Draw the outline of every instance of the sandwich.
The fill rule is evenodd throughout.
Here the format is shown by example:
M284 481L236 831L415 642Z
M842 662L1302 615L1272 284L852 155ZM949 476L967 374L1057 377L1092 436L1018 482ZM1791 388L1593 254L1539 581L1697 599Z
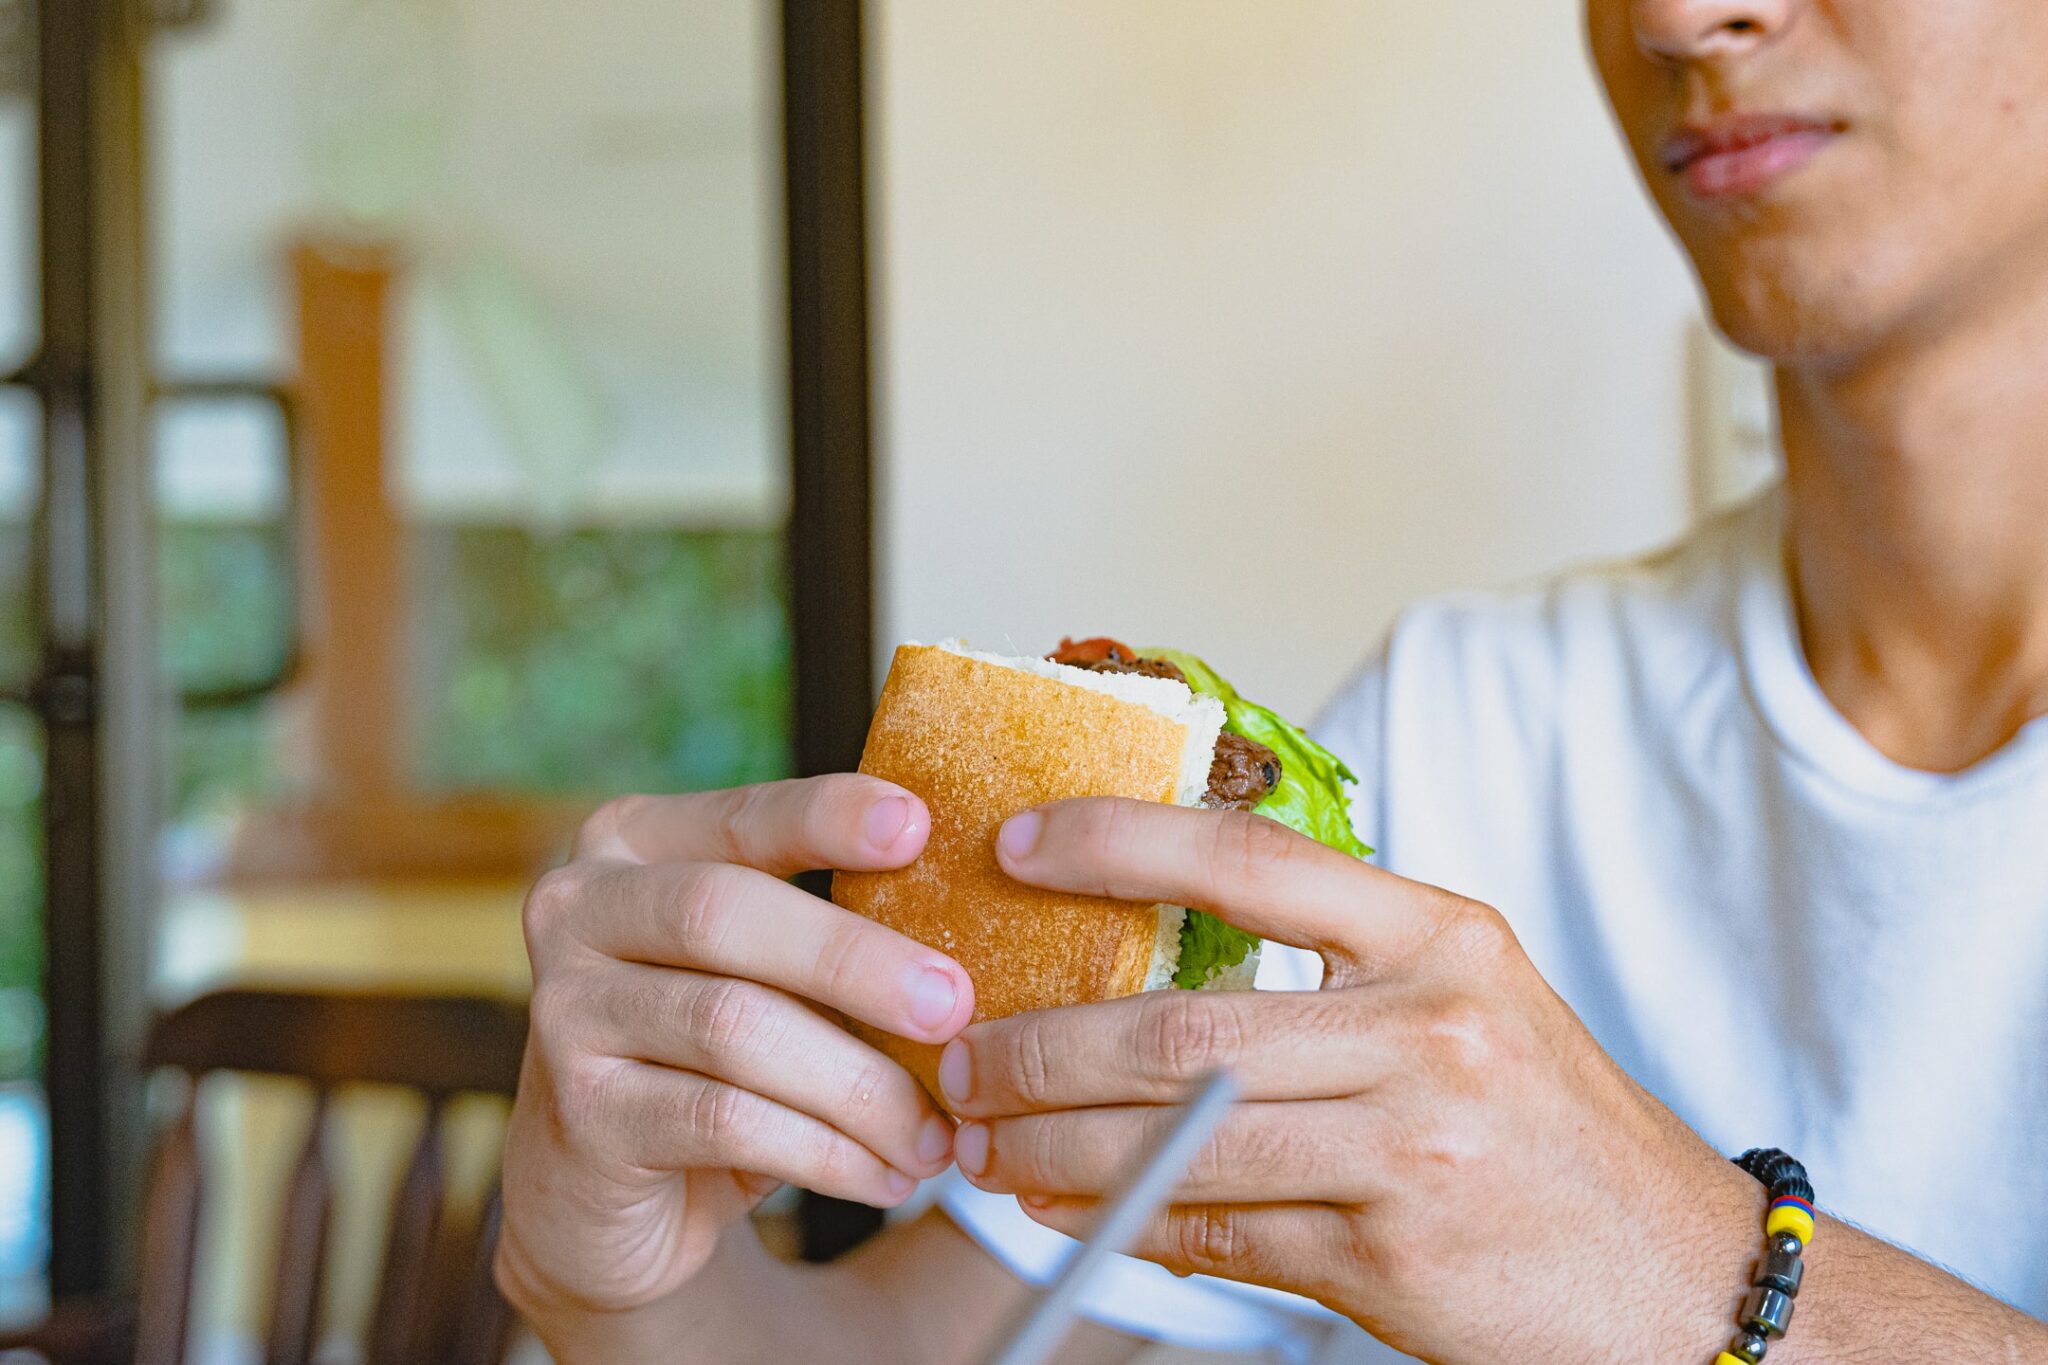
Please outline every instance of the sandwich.
M930 811L931 829L925 852L908 868L880 873L838 873L833 883L834 902L942 951L960 963L974 981L977 1020L1167 989L1242 990L1252 988L1260 952L1258 939L1204 912L1174 905L1134 905L1028 887L1007 877L995 860L996 835L1008 817L1039 804L1077 797L1114 797L1254 812L1356 857L1371 854L1352 831L1345 785L1356 780L1343 764L1294 725L1244 697L1194 655L1162 648L1140 652L1112 639L1069 640L1043 658L981 654L959 643L902 646L895 654L859 769L919 794ZM911 1070L936 1097L937 1049L858 1026L856 1030Z

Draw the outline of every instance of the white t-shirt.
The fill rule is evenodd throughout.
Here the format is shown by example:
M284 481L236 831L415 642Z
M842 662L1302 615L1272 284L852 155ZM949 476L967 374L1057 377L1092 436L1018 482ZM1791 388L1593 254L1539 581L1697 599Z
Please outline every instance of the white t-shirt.
M1879 754L1824 699L1799 649L1783 566L1783 503L1775 492L1715 522L1674 550L1639 563L1574 572L1528 590L1447 597L1405 612L1383 652L1327 710L1319 736L1358 772L1357 827L1388 869L1492 903L1510 919L1533 961L1619 1063L1721 1151L1780 1145L1807 1163L1825 1208L1948 1268L2035 1316L2048 1316L2048 718L2034 723L1995 756L1954 777L1905 770ZM1124 1261L1095 1289L1089 1316L1154 1339L1307 1360L1400 1359L1301 1301ZM940 1198L958 1222L1021 1274L1042 1279L1066 1242L953 1177ZM1261 987L1307 988L1320 971L1312 955L1269 948Z

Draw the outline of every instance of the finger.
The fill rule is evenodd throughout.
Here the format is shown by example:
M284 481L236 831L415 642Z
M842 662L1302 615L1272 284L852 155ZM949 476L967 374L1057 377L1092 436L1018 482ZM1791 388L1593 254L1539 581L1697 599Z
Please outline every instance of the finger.
M579 940L605 956L752 980L790 992L900 1036L939 1043L950 1038L971 1019L974 989L964 969L944 955L873 921L854 915L763 872L728 864L632 864L583 862L550 874L534 895L562 903L559 911L529 908L529 924L554 912L569 921ZM565 889L547 891L555 878Z
M578 856L642 862L729 862L751 867L778 877L815 869L887 870L905 866L922 851L930 828L928 812L920 798L892 784L859 774L838 774L706 793L621 798L600 809L586 824L578 842Z
M1347 1212L1330 1206L1311 1204L1175 1205L1154 1218L1127 1250L1130 1255L1162 1265L1178 1274L1201 1274L1289 1290L1314 1296L1328 1287L1329 1268L1354 1263L1347 1233ZM1025 1213L1040 1224L1075 1237L1085 1237L1099 1210L1098 1200L1019 1200Z
M1179 1103L1199 1079L1220 1067L1232 1070L1247 1100L1325 1099L1364 1090L1402 1063L1399 1046L1377 1026L1384 1002L1368 992L1207 992L1164 990L1097 1004L1033 1012L975 1024L946 1046L937 1072L950 1107L962 1116L990 1116L1128 1103Z
M609 1071L602 1111L611 1116L612 1136L619 1158L646 1170L678 1172L707 1169L736 1170L767 1176L827 1195L885 1208L900 1204L916 1186L914 1178L895 1169L857 1141L815 1118L765 1097L718 1080L642 1062L622 1061Z
M604 1055L642 1060L711 1077L761 1095L832 1126L901 1171L927 1177L940 1173L950 1161L952 1126L936 1112L921 1086L898 1064L782 992L749 981L629 963L619 965L593 1005L590 1046Z
M1379 1143L1381 1126L1355 1104L1279 1102L1236 1105L1193 1157L1175 1189L1175 1201L1196 1203L1369 1202L1388 1193ZM955 1157L962 1172L976 1187L1000 1193L1056 1197L1101 1197L1113 1192L1127 1176L1132 1155L1149 1149L1176 1121L1180 1111L1167 1105L1087 1109L963 1124L955 1138Z
M1186 905L1207 911L1246 931L1298 947L1385 963L1398 960L1428 939L1459 900L1442 891L1393 876L1257 815L1103 798L1056 802L1014 816L998 835L998 858L1006 873L1031 885L1128 901Z

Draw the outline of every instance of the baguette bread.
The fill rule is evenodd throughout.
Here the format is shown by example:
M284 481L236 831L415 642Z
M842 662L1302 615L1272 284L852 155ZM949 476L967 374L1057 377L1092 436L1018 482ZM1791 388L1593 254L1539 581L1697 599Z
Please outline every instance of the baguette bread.
M834 902L944 952L962 965L974 982L977 1020L1125 996L1170 984L1180 951L1181 908L1129 904L1026 887L1004 874L995 858L995 839L1004 820L1032 806L1059 799L1108 796L1191 805L1200 804L1224 715L1221 704L1169 679L1097 673L1037 659L1001 658L951 646L905 645L896 652L859 769L919 794L930 810L931 830L924 854L908 868L884 873L839 873L833 881ZM909 1069L936 1096L937 1049L858 1026L855 1031Z

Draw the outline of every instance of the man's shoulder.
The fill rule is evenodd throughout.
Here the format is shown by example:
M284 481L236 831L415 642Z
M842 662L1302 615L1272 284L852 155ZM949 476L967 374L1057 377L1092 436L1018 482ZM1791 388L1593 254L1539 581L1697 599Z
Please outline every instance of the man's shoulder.
M1775 538L1778 513L1775 497L1769 495L1710 519L1675 543L1646 554L1578 565L1507 589L1447 594L1420 602L1404 612L1391 633L1390 658L1425 665L1441 681L1457 679L1527 688L1590 684L1619 670L1630 680L1656 687L1678 685L1685 675L1733 656L1738 597Z
M1643 554L1580 564L1507 588L1444 594L1419 602L1401 614L1394 637L1503 656L1567 657L1584 648L1606 649L1653 634L1662 645L1684 636L1717 636L1725 625L1746 574L1755 571L1758 548L1769 541L1778 511L1768 496L1716 516L1673 543Z
M1731 669L1737 652L1737 600L1776 542L1780 513L1776 494L1768 494L1704 522L1675 543L1641 555L1581 564L1509 587L1442 594L1421 600L1400 613L1381 650L1332 701L1323 723L1341 734L1385 723L1389 707L1418 720L1417 712L1440 714L1466 727L1496 722L1523 731L1551 724L1564 709L1640 704L1690 695L1706 675Z

